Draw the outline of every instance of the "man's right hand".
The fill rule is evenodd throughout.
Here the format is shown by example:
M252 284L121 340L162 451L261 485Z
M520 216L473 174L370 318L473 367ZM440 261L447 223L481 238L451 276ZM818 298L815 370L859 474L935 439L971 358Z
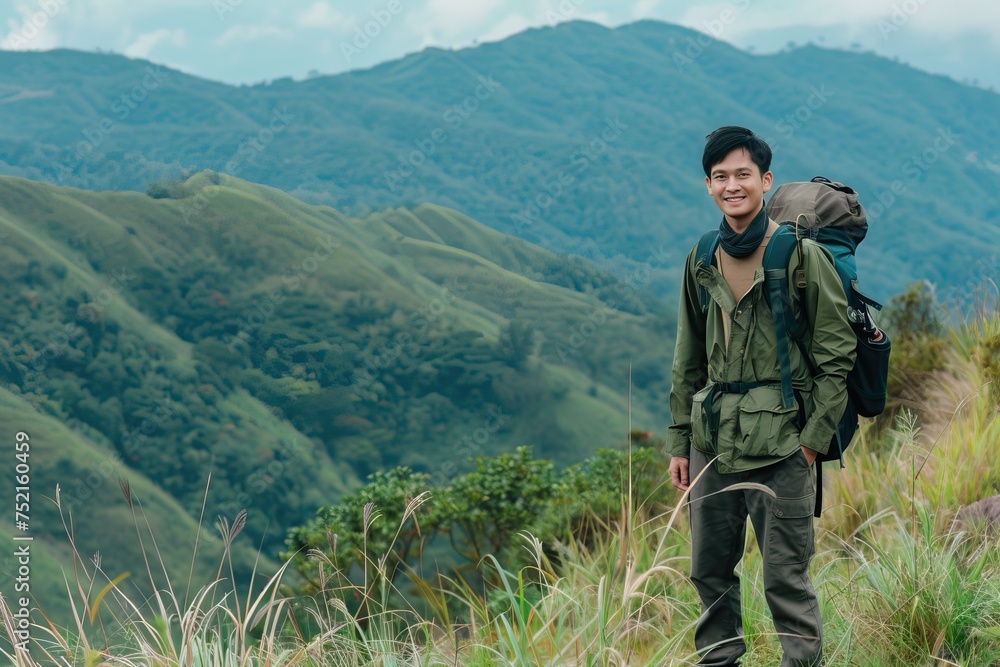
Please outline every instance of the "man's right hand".
M673 456L670 461L669 465L669 469L673 486L683 491L687 490L689 486L689 459L685 457Z

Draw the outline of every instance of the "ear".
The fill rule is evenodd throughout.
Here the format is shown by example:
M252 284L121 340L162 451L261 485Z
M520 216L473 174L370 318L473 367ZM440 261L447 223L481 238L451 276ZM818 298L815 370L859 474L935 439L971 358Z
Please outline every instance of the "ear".
M767 193L771 188L773 180L773 175L770 170L763 175L762 180L762 186L763 184L762 192Z
M707 175L705 178L705 184L710 192L712 188L711 184L711 180Z

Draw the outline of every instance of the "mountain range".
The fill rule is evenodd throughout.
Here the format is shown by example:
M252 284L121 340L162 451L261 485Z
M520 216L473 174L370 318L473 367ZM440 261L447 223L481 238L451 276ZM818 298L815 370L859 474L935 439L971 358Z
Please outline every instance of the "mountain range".
M0 172L88 189L145 190L151 183L208 168L279 188L308 203L329 205L352 215L429 202L453 208L493 228L554 250L595 260L620 275L644 265L652 271L651 289L673 299L677 271L689 246L719 215L701 190L700 156L705 134L721 124L746 124L773 143L776 183L824 175L856 187L871 215L870 238L859 254L866 285L883 300L921 278L943 286L963 285L999 246L1000 96L872 55L806 46L771 55L755 55L687 29L650 20L611 29L582 21L527 31L502 41L456 51L430 49L365 71L239 87L202 80L155 64L114 55L72 52L0 53ZM669 248L670 258L661 264L648 249Z

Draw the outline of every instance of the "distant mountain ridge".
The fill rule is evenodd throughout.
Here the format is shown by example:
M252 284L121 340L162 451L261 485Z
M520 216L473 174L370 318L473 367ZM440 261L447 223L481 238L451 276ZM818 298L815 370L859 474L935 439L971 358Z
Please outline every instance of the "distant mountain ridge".
M145 189L150 183L175 176L183 168L225 171L279 188L307 202L328 204L356 215L396 206L431 202L457 209L488 225L556 250L596 259L620 275L647 263L647 247L670 247L673 257L653 270L650 287L673 298L679 265L701 231L715 224L718 214L700 193L700 155L705 133L721 124L738 123L752 127L775 144L775 181L804 180L820 173L855 186L873 214L870 239L860 253L864 280L883 299L917 278L959 288L1000 244L1000 96L871 55L806 47L773 55L755 56L687 29L650 20L611 29L581 21L527 31L501 41L455 52L431 49L367 70L300 81L285 79L258 86L228 86L119 56L58 51L46 53L0 53L0 172L93 189ZM615 139L601 137L611 122L621 129Z

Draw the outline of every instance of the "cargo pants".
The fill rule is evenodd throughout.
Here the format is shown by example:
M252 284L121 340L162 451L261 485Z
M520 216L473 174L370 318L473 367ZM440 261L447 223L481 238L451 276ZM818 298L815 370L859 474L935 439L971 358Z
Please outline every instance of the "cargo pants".
M695 641L702 666L736 665L739 658L746 652L742 624L740 581L734 571L744 554L747 517L752 521L763 560L763 576L765 595L783 651L782 667L814 667L822 664L821 620L816 594L808 576L808 566L814 550L815 467L809 465L800 449L794 455L766 467L739 473L721 474L712 465L690 491L690 510L692 545L691 579L701 598L702 614L695 628ZM706 455L692 448L690 460L690 479L694 480L707 464ZM773 489L776 498L760 490L724 491L726 487L739 482L755 482Z

